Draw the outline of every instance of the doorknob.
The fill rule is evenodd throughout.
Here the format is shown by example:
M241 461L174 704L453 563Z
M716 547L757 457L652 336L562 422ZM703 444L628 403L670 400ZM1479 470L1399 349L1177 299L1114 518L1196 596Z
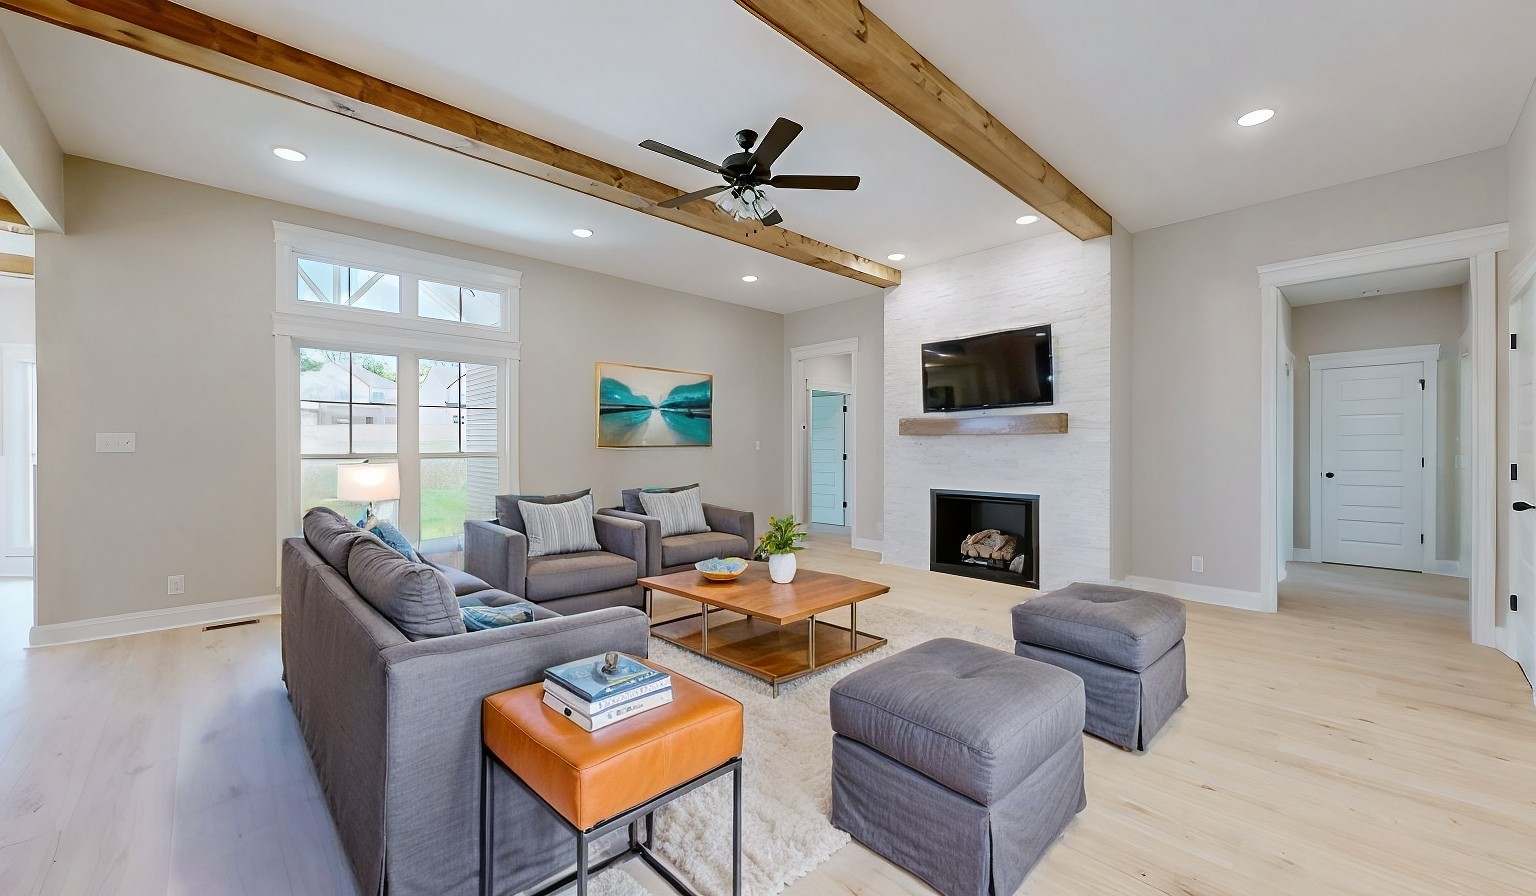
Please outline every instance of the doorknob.
M1524 511L1536 509L1536 505L1531 504L1523 501L1518 501L1513 504L1513 510L1518 511Z
M1329 479L1335 478L1335 474L1332 472L1328 472L1323 475Z

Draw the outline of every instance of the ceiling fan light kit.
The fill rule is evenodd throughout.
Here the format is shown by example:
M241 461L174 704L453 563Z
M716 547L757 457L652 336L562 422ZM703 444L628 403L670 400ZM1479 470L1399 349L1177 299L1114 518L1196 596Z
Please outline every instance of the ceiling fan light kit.
M739 131L734 135L741 152L732 154L718 164L652 140L641 142L642 147L719 175L726 184L689 193L658 203L659 207L676 208L697 200L725 194L713 200L720 209L739 221L756 220L767 226L782 224L783 218L763 188L830 190L855 190L859 184L858 176L772 175L771 166L803 129L798 123L780 117L754 151L753 146L758 143L758 133L749 129Z

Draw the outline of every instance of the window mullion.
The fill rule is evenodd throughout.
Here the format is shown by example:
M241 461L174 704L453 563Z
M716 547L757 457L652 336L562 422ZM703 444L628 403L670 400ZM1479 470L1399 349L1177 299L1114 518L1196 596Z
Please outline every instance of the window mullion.
M402 532L414 542L420 542L422 517L421 488L420 415L420 389L419 370L421 355L403 351L398 354L397 395L398 440L397 445L401 494L400 509L401 513L400 526Z

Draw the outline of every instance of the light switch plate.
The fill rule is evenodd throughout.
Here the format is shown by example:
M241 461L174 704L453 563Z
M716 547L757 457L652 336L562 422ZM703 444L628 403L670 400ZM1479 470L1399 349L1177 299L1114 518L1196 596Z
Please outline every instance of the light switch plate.
M96 433L96 453L132 453L136 451L136 433Z

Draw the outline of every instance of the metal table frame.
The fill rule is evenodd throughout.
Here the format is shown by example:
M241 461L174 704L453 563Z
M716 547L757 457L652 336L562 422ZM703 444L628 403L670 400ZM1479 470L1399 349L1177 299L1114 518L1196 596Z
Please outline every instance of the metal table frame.
M531 896L549 896L575 883L577 896L587 896L590 878L612 866L634 858L640 858L676 891L684 896L699 896L654 853L654 812L664 805L727 774L733 777L732 896L742 896L742 759L736 757L635 807L601 822L586 831L578 829L551 807L577 838L577 866L575 871L532 892ZM491 750L483 747L481 769L480 896L494 896L495 812L492 772L496 765L512 773ZM625 826L629 828L628 848L593 865L590 864L590 849L593 842ZM643 820L645 829L643 839L639 829ZM529 788L545 805L550 805Z

